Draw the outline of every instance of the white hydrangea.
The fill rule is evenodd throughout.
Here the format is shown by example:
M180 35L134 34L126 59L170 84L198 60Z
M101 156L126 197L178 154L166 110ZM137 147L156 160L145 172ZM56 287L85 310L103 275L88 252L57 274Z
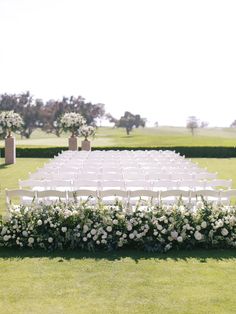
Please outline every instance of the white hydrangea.
M202 240L203 236L199 231L195 231L194 235L195 239L199 241Z
M51 237L49 237L48 240L49 243L52 243L53 242L53 238Z
M29 237L28 242L29 244L33 244L34 242L34 238L33 237Z
M73 112L67 113L66 113L62 116L60 120L60 124L63 130L72 132L73 136L74 135L79 132L78 131L86 122L83 116L78 113Z
M228 231L226 228L224 228L221 230L221 234L224 236L227 236L229 232Z
M95 134L95 128L91 126L83 125L79 130L79 134L85 138L86 141L88 137L96 135Z
M9 137L12 131L13 132L20 130L24 124L22 119L21 116L13 111L4 111L0 113L0 133L7 132Z
M26 237L28 236L28 233L25 229L22 233L23 236Z
M62 227L61 229L63 233L66 233L67 231L67 227Z

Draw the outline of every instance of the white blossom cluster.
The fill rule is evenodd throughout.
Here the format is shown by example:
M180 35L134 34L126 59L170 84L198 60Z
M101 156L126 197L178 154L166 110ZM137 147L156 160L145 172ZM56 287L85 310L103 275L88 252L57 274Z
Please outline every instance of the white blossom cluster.
M133 212L119 206L107 206L100 204L91 206L85 203L66 203L60 202L49 205L41 204L28 207L24 206L17 206L11 209L8 220L0 221L0 246L15 247L27 247L49 249L63 249L67 248L92 250L103 249L115 249L127 246L152 251L166 252L172 248L213 247L236 247L236 207L220 207L205 203L200 204L194 212L182 205L151 207L144 210L137 208Z
M95 128L92 126L83 125L80 129L79 131L80 135L84 136L85 140L86 139L91 136L94 136L95 134Z
M69 131L73 133L78 133L79 130L86 122L84 118L81 114L73 112L69 112L71 113L66 113L61 117L60 122L62 128L65 132Z
M0 134L4 133L5 132L13 132L17 131L21 129L23 125L23 121L21 117L18 113L16 113L13 111L2 111L0 114Z

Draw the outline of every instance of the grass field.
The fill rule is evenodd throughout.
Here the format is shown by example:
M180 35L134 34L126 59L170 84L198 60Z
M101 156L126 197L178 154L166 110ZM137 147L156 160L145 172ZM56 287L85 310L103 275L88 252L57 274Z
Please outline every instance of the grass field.
M189 314L214 313L236 313L235 295L236 287L236 252L232 250L217 250L208 251L196 250L192 252L172 252L164 254L151 254L143 252L128 251L95 253L71 252L56 252L50 253L41 251L0 249L0 267L1 271L0 300L1 313L7 314L50 313L90 314L94 313L105 314L138 313L143 314L154 313L170 313Z
M183 314L200 313L236 313L235 297L236 285L236 250L200 250L154 254L124 250L116 252L108 252L92 253L65 251L61 252L47 252L41 251L4 249L0 247L0 297L0 313L8 314L67 313L85 314L96 313L106 314L131 313L179 313ZM4 189L18 187L18 179L25 179L29 171L33 172L38 167L42 166L48 159L19 158L15 165L5 166L0 158L1 189L0 200L1 213L3 213L4 203ZM234 170L236 166L236 159L193 159L194 162L198 162L200 166L207 167L209 171L218 171L218 178L232 178L236 188L236 175Z
M108 127L98 128L97 134L93 142L93 146L173 146L236 146L236 129L230 128L214 128L198 129L195 136L192 136L187 128L179 127L170 127L148 128L144 128L134 129L130 136L127 136L124 129L116 129ZM64 134L59 138L51 134L46 134L38 130L36 130L30 139L21 139L17 135L17 146L68 146L67 139L70 134ZM3 146L3 141L1 141L0 146Z

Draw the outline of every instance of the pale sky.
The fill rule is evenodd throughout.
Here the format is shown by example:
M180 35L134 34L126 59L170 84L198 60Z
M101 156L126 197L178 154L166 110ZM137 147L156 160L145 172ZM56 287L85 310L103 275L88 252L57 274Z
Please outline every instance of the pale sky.
M148 119L150 124L158 121L160 125L185 125L188 116L193 115L209 122L211 126L228 126L236 117L236 0L230 0L110 0L0 0L0 92L18 93L29 89L35 97L45 99L74 95L81 95L88 101L105 104L106 111L117 117L121 116L125 110L140 114Z

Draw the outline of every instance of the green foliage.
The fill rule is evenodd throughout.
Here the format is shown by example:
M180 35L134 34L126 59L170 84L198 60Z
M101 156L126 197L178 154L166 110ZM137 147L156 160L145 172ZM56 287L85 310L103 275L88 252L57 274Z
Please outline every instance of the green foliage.
M180 147L176 146L170 147L146 147L140 146L142 147L118 146L113 147L111 146L103 146L99 147L92 147L92 150L143 150L141 151L148 150L169 150L174 151L189 158L231 158L236 157L236 147L213 147L209 146L209 147L204 146L196 147L198 146L192 147ZM68 149L68 147L49 147L45 146L39 147L22 147L18 146L16 149L16 157L37 158L52 158L59 153ZM2 158L4 156L4 148L0 149Z
M42 204L32 204L27 206L21 205L11 208L7 219L0 221L0 246L9 247L24 247L41 248L49 250L62 249L84 249L90 251L102 249L113 250L123 247L128 247L155 252L165 252L173 248L179 249L196 247L211 248L236 248L236 207L228 207L212 205L204 200L191 207L179 204L167 206L146 204L145 208L137 206L134 211L122 204L117 204L106 206L100 202L91 206L87 201L78 203L74 202L69 203L59 202L50 205Z

